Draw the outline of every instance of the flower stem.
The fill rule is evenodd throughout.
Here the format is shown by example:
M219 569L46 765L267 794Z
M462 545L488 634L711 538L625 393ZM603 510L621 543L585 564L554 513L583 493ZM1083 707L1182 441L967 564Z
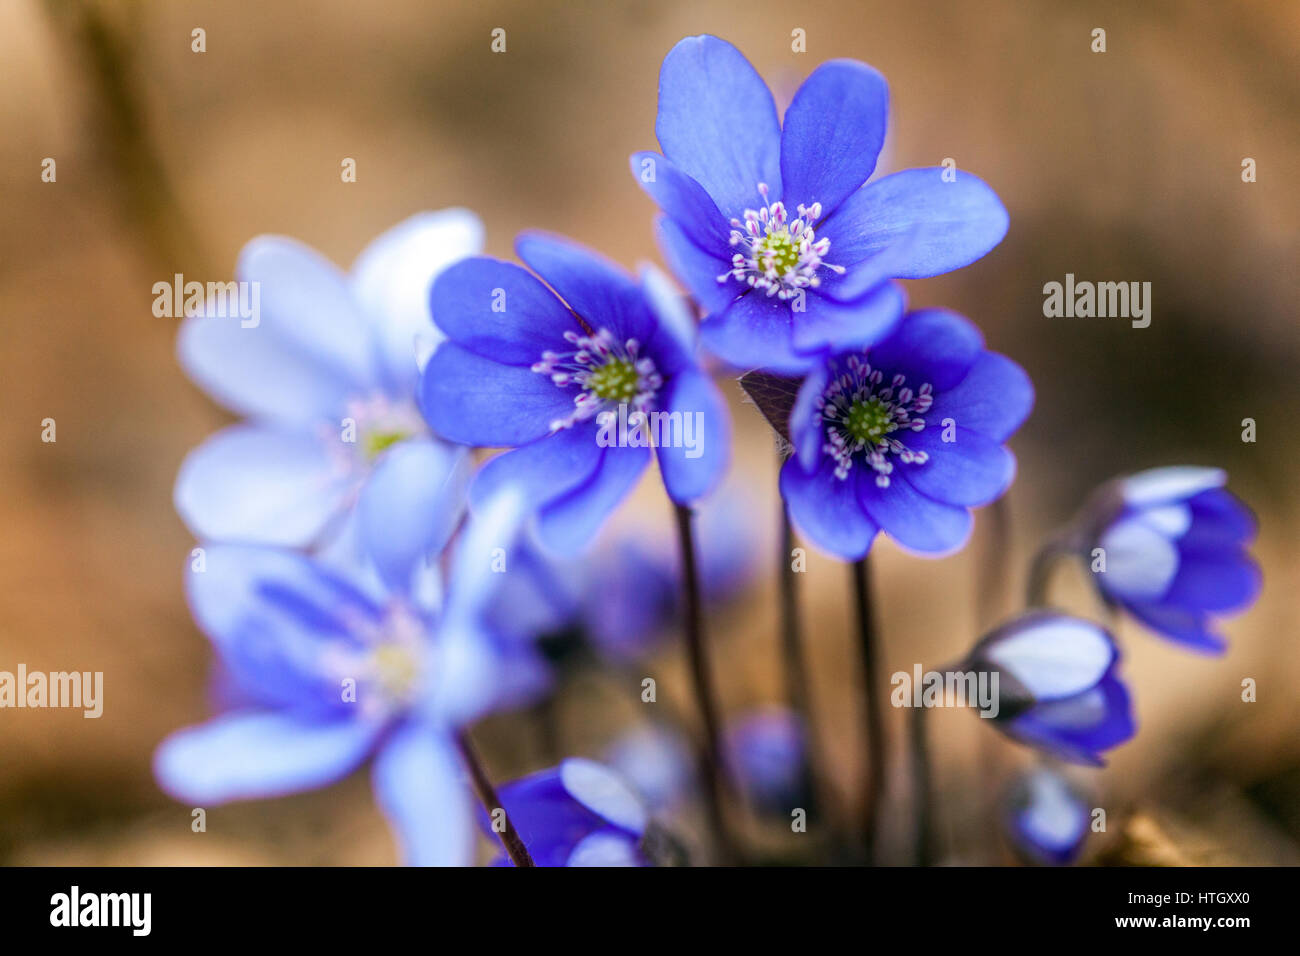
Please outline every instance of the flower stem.
M1031 607L1047 606L1051 575L1057 561L1072 554L1074 550L1074 538L1069 528L1052 535L1045 540L1034 555L1031 562L1026 591L1026 606Z
M704 742L701 754L701 766L708 813L720 854L725 862L734 862L735 855L723 809L724 793L723 763L720 724L710 662L705 641L702 604L692 524L693 516L690 507L674 503L681 550L684 603L684 629L691 674L704 731Z
M926 708L916 706L912 711L910 723L910 744L914 785L913 797L916 813L914 852L916 866L932 866L934 857L932 833L933 829L932 788L929 749L926 730Z
M862 809L863 838L869 864L875 864L877 819L885 782L885 744L881 697L878 693L879 642L871 596L869 557L865 556L851 565L860 642L866 739L867 778Z
M780 595L781 651L787 698L790 709L801 724L806 746L806 771L810 793L817 795L817 789L823 779L822 769L825 765L822 759L820 740L815 728L812 710L812 696L801 631L796 573L791 562L795 541L788 510L782 503L782 519Z
M490 818L499 808L504 812L505 828L498 835L505 850L516 867L532 867L536 865L522 839L504 810L467 732L462 730L456 736L457 745L462 759L470 775L476 793Z

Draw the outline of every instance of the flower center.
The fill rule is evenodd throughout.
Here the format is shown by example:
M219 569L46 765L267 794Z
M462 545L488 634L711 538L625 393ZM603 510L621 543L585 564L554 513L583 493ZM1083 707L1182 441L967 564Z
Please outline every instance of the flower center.
M410 697L420 671L419 662L415 654L410 648L394 643L377 646L370 654L371 677L384 695L391 700L404 701Z
M813 224L823 214L820 202L808 207L801 204L797 207L797 218L789 222L787 210L781 201L768 204L769 186L760 182L758 189L764 204L759 210L745 209L744 221L733 219L729 243L738 250L732 255L732 269L717 277L720 283L735 278L770 296L785 300L795 297L804 289L820 286L819 268L824 267L838 274L845 273L844 267L825 262L824 257L830 250L829 238L816 238Z
M426 434L427 427L413 402L396 402L384 395L377 394L348 401L343 427L343 440L355 449L351 456L361 465L367 466L373 463L381 454L402 441Z
M856 461L873 469L877 486L887 489L893 469L892 455L905 463L924 464L928 459L927 452L910 450L896 435L906 431L921 432L925 427L923 415L933 403L932 385L924 383L914 390L908 386L904 374L894 374L884 388L885 375L858 355L851 355L845 361L831 360L831 381L817 401L817 408L822 414L826 439L823 449L836 462L835 477L845 481Z
M635 338L620 343L608 329L602 328L590 335L569 331L563 337L573 348L567 352L544 351L540 360L531 366L532 371L549 376L554 384L562 388L578 387L573 410L568 416L551 422L552 432L594 417L602 409L623 404L631 405L636 411L647 411L663 382L652 359L640 355L640 345Z

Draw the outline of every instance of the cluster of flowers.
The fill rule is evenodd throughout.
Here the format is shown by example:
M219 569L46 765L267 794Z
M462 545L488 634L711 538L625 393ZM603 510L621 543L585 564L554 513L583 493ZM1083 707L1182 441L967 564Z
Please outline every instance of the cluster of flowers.
M175 506L200 541L185 577L192 614L218 653L217 718L171 735L156 752L156 778L176 798L203 806L324 786L371 759L375 795L409 864L472 863L477 829L466 768L474 759L465 729L489 712L518 707L555 691L561 649L576 641L614 660L637 654L678 614L678 561L635 538L592 551L597 533L655 457L668 499L687 510L717 490L728 468L731 425L710 363L725 363L786 400L759 404L789 445L779 487L795 526L816 546L845 561L863 558L881 531L912 552L938 556L962 548L972 529L972 509L998 499L1013 481L1014 460L1003 444L1029 414L1034 390L1021 367L986 348L974 324L944 309L907 310L899 280L937 275L977 261L1002 240L1009 218L993 190L969 173L917 168L872 180L886 131L887 87L880 73L856 61L829 61L810 74L781 118L764 81L734 46L707 35L681 40L662 63L656 133L663 152L632 156L633 176L662 210L656 229L664 257L689 299L650 265L634 276L567 239L529 232L514 244L523 266L482 256L481 224L464 209L421 214L378 237L346 274L303 245L277 236L254 239L239 258L239 279L261 283L263 322L255 329L197 316L184 320L177 349L184 368L217 402L246 419L219 432L187 457L176 483ZM1180 469L1131 478L1103 492L1070 534L1070 550L1109 554L1102 594L1154 629L1201 650L1219 647L1209 615L1250 601L1259 579L1244 549L1254 527L1216 470ZM1134 732L1113 638L1095 623L1038 610L1008 623L975 646L968 666L1003 673L1002 727L1014 737L1064 759L1090 762ZM493 793L534 861L542 865L644 864L659 841L649 811L681 797L684 756L661 742L626 741L606 755L609 766L575 758ZM760 804L800 786L800 735L786 714L756 714L728 734L730 761ZM752 568L748 516L709 505L725 523L701 538L705 598L732 595ZM597 441L602 416L620 410L692 417L702 424L698 448ZM1015 830L1046 859L1068 858L1077 804L1041 782ZM508 448L478 466L471 448ZM479 823L499 836L487 805Z

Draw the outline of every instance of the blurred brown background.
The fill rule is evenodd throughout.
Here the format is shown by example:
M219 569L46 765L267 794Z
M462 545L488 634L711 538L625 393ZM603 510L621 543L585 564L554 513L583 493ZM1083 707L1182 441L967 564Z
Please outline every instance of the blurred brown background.
M189 810L163 798L148 773L151 749L170 730L205 716L208 649L183 606L180 571L191 540L170 506L172 480L183 454L226 420L174 363L174 322L151 315L152 284L177 272L212 280L228 277L240 245L259 232L292 234L346 265L370 238L416 210L465 204L485 219L491 253L507 256L516 231L539 226L572 235L627 264L654 257L650 204L628 175L627 154L652 147L660 59L681 36L712 31L739 45L784 101L822 59L848 55L875 64L892 84L890 165L897 169L954 159L997 189L1011 213L1010 235L987 259L952 276L908 284L913 303L959 309L1031 372L1040 394L1034 416L1014 441L1021 472L1010 496L1015 546L989 555L986 518L965 553L936 563L877 548L887 672L951 659L976 637L975 571L1003 568L1018 592L1032 545L1100 479L1166 463L1220 464L1260 517L1264 597L1229 629L1232 647L1225 659L1199 658L1125 623L1121 628L1141 731L1102 774L1079 774L1111 812L1110 831L1089 844L1094 861L1300 863L1300 658L1295 609L1298 516L1292 489L1300 456L1297 310L1300 5L1276 2L803 2L485 0L165 3L8 0L0 6L0 284L4 415L0 419L0 668L103 670L106 704L99 721L61 710L0 711L0 863L389 863L394 851L361 774L340 787L302 797L210 811L207 834L191 834ZM802 580L821 725L841 792L852 792L860 748L846 571L815 553ZM1025 757L967 714L940 712L933 723L950 859L1003 860L980 799ZM729 708L780 698L772 569L747 603L712 624ZM1042 285L1070 272L1081 279L1152 281L1154 318L1148 330L1114 319L1044 319ZM736 396L736 470L776 515L774 450L759 417ZM508 722L485 730L489 764L502 775L536 768L528 734ZM578 692L562 713L569 751L597 753L610 723ZM649 487L628 508L639 519L670 514ZM673 654L651 665L670 694L684 692ZM1089 612L1081 582L1066 582L1061 595ZM341 158L357 159L358 183L340 183ZM1239 701L1244 676L1259 681L1258 703ZM489 52L492 28L507 29L508 53ZM1258 443L1240 442L1242 418L1258 420ZM56 158L58 183L40 181L42 158ZM1241 182L1242 158L1258 161L1258 183ZM1090 52L1092 28L1107 30L1107 53ZM45 417L57 419L57 444L39 441ZM808 53L791 53L792 29L806 29ZM207 53L190 52L193 28L207 30ZM641 716L632 687L618 723Z

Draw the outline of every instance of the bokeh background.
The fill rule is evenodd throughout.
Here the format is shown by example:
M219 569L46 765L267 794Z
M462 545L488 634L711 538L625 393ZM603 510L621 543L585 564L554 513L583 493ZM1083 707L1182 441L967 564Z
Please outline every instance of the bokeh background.
M1039 391L1036 413L1014 440L1021 471L1009 498L1011 541L999 546L983 513L968 550L936 562L878 546L876 582L887 672L950 660L1014 605L1033 545L1098 482L1118 473L1174 462L1222 465L1262 522L1256 553L1267 578L1261 602L1228 627L1232 650L1220 660L1193 656L1125 622L1119 626L1141 731L1102 771L1076 775L1109 813L1109 830L1090 839L1087 861L1106 863L1300 863L1300 730L1295 477L1300 457L1297 302L1300 123L1300 5L1274 2L866 2L478 0L116 2L9 0L0 5L0 398L0 669L104 671L105 713L99 721L61 710L0 711L0 863L391 863L395 853L362 774L319 793L210 811L204 835L152 783L150 751L168 731L206 716L209 651L183 604L180 569L193 542L171 508L171 484L184 453L228 419L182 376L173 356L175 321L153 317L151 284L174 274L227 279L241 244L261 232L295 235L345 266L371 237L417 210L468 205L487 222L489 252L507 257L516 231L539 226L569 234L628 264L654 257L650 204L627 173L627 154L652 146L658 63L681 36L712 31L739 45L784 101L821 60L846 55L873 63L892 84L889 168L935 165L948 156L995 187L1012 215L1008 238L982 262L948 277L908 283L912 303L949 305L976 320L992 345L1027 367ZM713 616L719 681L729 711L782 699L777 643L775 453L766 425L730 386L737 428L734 478L749 490L769 556L746 599ZM847 570L814 552L800 581L820 732L838 797L857 792L861 744ZM989 807L1026 755L963 711L941 711L933 722L945 860L1007 862ZM1141 331L1118 319L1044 319L1042 286L1070 272L1081 279L1151 281L1154 321ZM597 754L615 728L647 719L634 684L613 693L576 685L557 715L564 752ZM544 759L526 716L498 718L477 732L495 776L536 770ZM649 486L626 505L624 518L668 532L671 513ZM672 641L645 670L685 705L685 675ZM1062 575L1058 598L1081 612L1093 609L1082 582ZM1006 580L1005 596L977 598L980 577ZM357 158L358 183L340 183L341 158ZM905 781L893 779L894 821L903 819ZM58 443L40 442L41 419L56 418ZM1240 701L1242 678L1258 680L1258 702ZM490 53L490 31L507 30L507 53ZM40 181L42 158L57 159L57 183ZM1093 28L1107 30L1107 53L1090 52ZM1242 158L1257 160L1258 182L1242 183ZM1257 443L1240 441L1244 417L1258 421ZM207 30L207 52L190 52L193 28ZM807 31L807 54L791 52L792 29ZM904 722L894 711L889 732L897 748Z

